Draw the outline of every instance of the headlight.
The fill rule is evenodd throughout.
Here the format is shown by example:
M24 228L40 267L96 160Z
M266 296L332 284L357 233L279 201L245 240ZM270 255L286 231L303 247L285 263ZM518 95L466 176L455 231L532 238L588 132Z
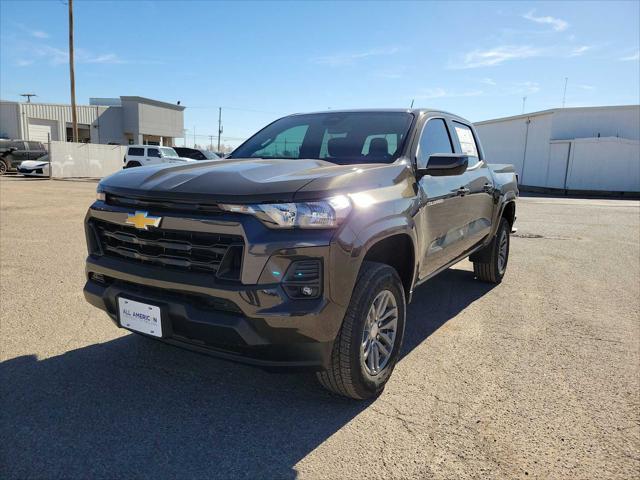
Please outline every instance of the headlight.
M98 187L96 194L96 200L101 201L106 201L106 194Z
M257 204L247 205L221 204L218 207L230 212L254 215L271 228L334 228L340 225L350 212L351 208L351 202L347 197L341 195L326 200L310 202L294 203Z

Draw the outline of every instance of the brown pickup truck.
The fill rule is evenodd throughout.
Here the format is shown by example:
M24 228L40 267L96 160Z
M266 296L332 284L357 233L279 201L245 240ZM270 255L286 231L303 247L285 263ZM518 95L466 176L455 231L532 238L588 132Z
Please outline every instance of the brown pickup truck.
M85 298L108 314L117 326L182 347L268 368L289 367L313 369L324 387L349 398L364 399L379 394L392 373L402 347L407 307L416 286L467 257L473 262L477 280L499 283L505 274L509 253L509 238L516 216L517 180L511 165L489 165L471 122L442 111L396 109L322 112L287 116L272 123L247 140L225 159L170 165L156 165L124 170L103 180L86 217L87 255Z

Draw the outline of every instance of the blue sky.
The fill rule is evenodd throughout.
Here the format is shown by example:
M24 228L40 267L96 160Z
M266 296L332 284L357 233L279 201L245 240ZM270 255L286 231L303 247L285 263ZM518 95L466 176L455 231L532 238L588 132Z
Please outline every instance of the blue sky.
M186 105L185 122L192 143L193 126L199 136L217 133L217 106L223 106L224 137L233 145L276 117L294 112L357 107L408 107L413 98L416 106L447 109L475 121L521 113L524 95L528 112L560 106L565 76L568 80L566 106L581 106L640 103L640 2L387 2L181 2L155 1L87 2L75 0L76 92L79 103L88 103L89 97L144 96ZM0 5L0 98L13 101L26 91L36 92L40 102L69 103L67 51L67 6L60 0L42 2L1 0ZM207 144L209 139L198 136L198 143Z

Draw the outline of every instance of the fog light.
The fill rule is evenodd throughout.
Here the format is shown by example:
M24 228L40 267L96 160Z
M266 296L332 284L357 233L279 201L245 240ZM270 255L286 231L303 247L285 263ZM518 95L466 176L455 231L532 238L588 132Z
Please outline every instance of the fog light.
M282 285L287 295L292 299L312 299L317 298L321 295L322 277L322 263L320 259L306 259L304 260L297 260L292 262L283 277Z

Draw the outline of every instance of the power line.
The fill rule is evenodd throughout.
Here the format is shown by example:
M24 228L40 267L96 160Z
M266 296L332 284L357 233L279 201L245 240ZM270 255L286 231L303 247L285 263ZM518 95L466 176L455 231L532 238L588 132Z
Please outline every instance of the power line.
M250 112L253 113L259 113L273 115L286 115L286 113L278 112L267 111L237 107L221 106L191 105L182 105L187 108L192 109L218 109L222 108L230 110Z
M217 150L220 151L220 147L221 135L223 131L222 122L222 107L219 107L218 129L218 133Z
M194 134L190 133L194 130L190 130L186 129L184 131L187 136L191 138L203 138L208 139L211 137L217 138L217 134ZM221 140L230 140L243 141L247 139L248 137L220 136Z
M74 31L73 8L73 0L68 0L68 25L69 57L70 79L70 85L72 117L72 136L73 142L78 142L78 135L77 112L76 106L75 85L74 58Z

